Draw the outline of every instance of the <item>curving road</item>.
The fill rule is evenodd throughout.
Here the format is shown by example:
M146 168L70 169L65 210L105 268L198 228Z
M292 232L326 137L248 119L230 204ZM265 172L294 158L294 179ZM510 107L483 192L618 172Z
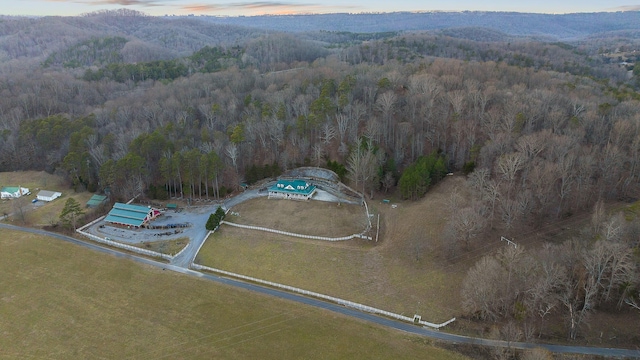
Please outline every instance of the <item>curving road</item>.
M102 247L94 243L87 242L63 235L38 229L26 228L0 223L0 228L26 232L57 238L99 252L113 255L117 257L130 259L139 263L150 265L188 275L207 279L218 283L236 287L324 309L387 327L447 342L454 343L479 345L493 347L509 347L519 349L543 348L555 353L569 353L624 358L640 358L640 348L635 350L614 348L605 348L576 346L554 345L533 343L511 342L470 337L446 333L435 330L424 328L362 312L335 304L329 303L295 294L240 281L195 271L184 267L168 264Z
M184 268L189 268L193 262L198 252L207 238L207 233L204 229L204 225L208 218L208 214L207 214L201 218L199 223L195 224L197 226L201 226L203 230L201 236L192 237L188 244L182 252L171 260L170 264ZM222 205L215 205L211 207L211 212L215 212L219 206L221 206L225 211L240 203L250 199L267 195L266 191L262 193L256 189L251 190L247 190L225 201Z

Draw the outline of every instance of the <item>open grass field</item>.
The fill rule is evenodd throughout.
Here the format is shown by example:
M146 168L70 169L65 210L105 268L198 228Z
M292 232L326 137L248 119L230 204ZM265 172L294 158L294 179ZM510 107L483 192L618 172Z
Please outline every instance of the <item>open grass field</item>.
M439 236L446 220L448 195L465 180L461 178L447 178L419 201L402 203L395 209L388 204L369 204L381 213L381 242L376 244L365 240L351 240L347 242L333 243L294 238L224 226L210 237L201 250L196 261L200 264L319 292L410 316L417 313L427 321L442 322L460 314L459 287L466 273L467 263L461 263L451 267L447 261L438 255L442 244Z
M433 346L425 339L385 329L328 312L166 271L95 252L56 240L24 233L3 230L0 236L0 270L3 280L0 289L0 358L93 359L393 359L458 359L462 356Z
M229 213L226 220L234 223L264 227L284 231L307 235L334 237L340 237L360 233L365 229L367 222L365 209L361 206L320 201L296 201L281 199L268 199L264 196L241 203L230 210L240 215L236 216Z

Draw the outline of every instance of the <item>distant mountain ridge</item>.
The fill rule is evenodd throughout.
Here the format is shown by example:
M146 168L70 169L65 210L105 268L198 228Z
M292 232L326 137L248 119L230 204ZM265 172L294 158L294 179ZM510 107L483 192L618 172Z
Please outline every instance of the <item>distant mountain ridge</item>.
M107 37L124 37L129 41L125 47L124 59L130 61L145 61L157 59L166 59L190 55L205 46L232 46L265 34L265 30L221 24L214 24L195 20L191 18L180 18L168 20L160 17L140 16L111 16L107 14L88 17L83 16L73 17L57 17L53 16L37 18L15 17L0 17L0 63L9 59L46 57L84 42Z
M115 61L130 63L172 59L190 55L206 46L243 46L249 42L277 32L293 33L299 40L310 40L322 46L350 45L396 36L402 33L423 32L473 41L496 42L510 42L525 39L552 43L558 41L568 42L592 39L604 39L597 45L606 48L613 45L607 44L608 39L623 39L614 46L640 39L640 12L594 13L581 13L560 15L498 12L445 12L415 13L407 12L364 14L281 15L241 17L185 16L146 16L124 11L104 11L87 16L67 17L16 17L0 16L0 64L20 59L17 64L23 65L26 60L74 67L78 65L98 65ZM109 38L121 38L114 48L101 48Z
M447 28L472 27L492 29L511 35L551 37L558 40L576 40L600 33L640 29L640 11L560 14L562 15L529 13L501 12L483 12L470 11L466 12L406 12L363 14L349 14L345 13L306 15L272 15L241 17L225 17L201 16L197 18L218 24L234 25L290 32L331 31L370 32L438 30Z

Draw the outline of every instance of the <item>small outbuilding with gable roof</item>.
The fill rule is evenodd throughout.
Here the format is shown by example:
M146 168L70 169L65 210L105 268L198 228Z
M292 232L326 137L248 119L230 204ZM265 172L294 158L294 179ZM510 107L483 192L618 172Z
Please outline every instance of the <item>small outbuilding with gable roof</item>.
M56 199L62 195L62 193L61 192L57 192L45 190L40 190L42 191L39 191L36 197L38 201L52 201Z
M315 185L310 184L303 180L280 180L274 185L267 190L269 191L268 198L276 198L300 200L308 200L314 195L317 189Z
M100 206L102 204L107 200L107 196L94 194L86 204L86 206L91 208Z

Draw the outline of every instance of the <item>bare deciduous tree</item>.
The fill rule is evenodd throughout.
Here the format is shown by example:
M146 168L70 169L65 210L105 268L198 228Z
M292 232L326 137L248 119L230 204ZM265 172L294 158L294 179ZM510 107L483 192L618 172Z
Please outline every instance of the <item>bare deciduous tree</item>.
M325 153L324 148L321 144L316 144L312 147L313 157L314 161L315 159L316 166L320 166L321 163Z
M344 114L339 114L336 116L336 120L339 138L339 139L342 144L346 139L347 130L348 130L350 122L350 117Z
M22 196L11 199L11 206L13 213L13 215L23 223L26 223L27 216L27 206L29 205L29 201L26 196Z
M521 154L516 152L507 154L500 157L497 164L497 169L498 173L502 176L502 178L511 183L513 183L515 180L517 172L521 170L523 166L523 159Z
M482 319L490 319L495 320L500 317L503 292L503 284L507 276L506 273L498 261L493 256L485 256L472 267L463 281L461 294L463 309L467 312Z
M321 129L320 137L321 141L325 144L329 144L335 137L336 133L335 129L329 122L325 122Z
M377 172L377 167L379 164L379 160L374 152L371 142L365 142L354 149L349 157L347 161L347 169L350 179L355 183L355 187L358 188L358 184L360 184L362 188L363 197L366 191L367 185L373 193L373 187L371 186L374 182Z
M506 228L509 229L514 225L514 223L518 216L518 205L517 201L507 198L501 198L499 202L502 220Z
M237 159L239 154L238 153L238 148L236 144L232 142L226 146L225 151L225 152L232 162L233 166L237 173Z
M387 193L389 189L395 185L395 178L392 172L387 172L384 174L384 178L382 180L382 184L385 190L385 193Z
M526 301L527 307L532 314L540 318L540 332L544 327L544 318L548 315L558 306L559 302L558 292L566 281L566 270L562 263L560 265L554 255L555 247L548 244L538 253L538 266L536 270L536 275L532 278L532 282L530 288L527 293Z
M384 133L385 144L390 144L391 139L393 139L395 134L394 128L394 124L392 122L392 116L395 110L395 105L397 101L397 97L394 92L388 91L379 96L376 101L376 107L382 114Z

